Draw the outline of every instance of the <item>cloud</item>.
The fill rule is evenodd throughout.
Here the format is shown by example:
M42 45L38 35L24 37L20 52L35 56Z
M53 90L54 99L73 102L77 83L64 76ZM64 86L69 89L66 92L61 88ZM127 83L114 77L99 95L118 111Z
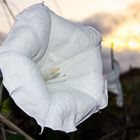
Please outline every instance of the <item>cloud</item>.
M119 16L108 13L98 13L88 18L84 21L84 24L87 25L93 26L97 29L103 34L105 35L111 33L114 29L115 28L120 24L121 24L122 21L126 19L125 18L124 16Z
M140 22L140 16L139 12L140 6L140 2L135 3L131 4L125 9L126 10L120 12L114 13L104 13L106 12L101 13L97 13L94 15L84 20L83 22L85 25L89 25L93 26L100 31L103 35L107 35L110 34L117 28L123 24L130 21L134 20Z
M128 20L130 18L139 20L140 22L140 12L139 14L140 8L140 2L136 2L138 3L131 4L128 8L129 13Z

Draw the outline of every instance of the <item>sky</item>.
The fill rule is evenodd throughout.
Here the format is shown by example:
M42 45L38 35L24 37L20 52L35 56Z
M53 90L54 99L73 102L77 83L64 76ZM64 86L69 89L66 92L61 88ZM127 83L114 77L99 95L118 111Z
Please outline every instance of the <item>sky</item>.
M45 0L44 3L56 13L59 15L71 20L77 21L81 21L97 13L102 12L102 13L107 12L116 12L122 10L126 8L128 4L132 3L136 0ZM42 0L7 0L8 3L15 15L21 11L25 8L33 4L42 2ZM2 5L2 3L1 2L0 13L1 18L0 23L0 25L5 27L7 28L3 28L1 27L0 29L5 32L6 31L7 33L9 25L6 25L6 20L3 15L5 15Z
M140 0L44 0L45 4L57 14L65 18L76 22L80 22L86 25L90 25L94 27L102 33L103 37L103 41L102 43L103 49L102 49L104 61L109 64L110 56L110 50L111 44L114 44L114 53L115 57L120 63L122 71L128 70L130 66L132 67L136 67L140 66L140 62L138 61L140 58L139 53L140 55L140 41L139 37L140 31ZM13 21L12 19L1 2L0 5L0 43L2 43L3 37L7 34L9 30L12 25ZM14 14L16 15L25 8L33 4L43 2L40 0L7 0L8 3Z

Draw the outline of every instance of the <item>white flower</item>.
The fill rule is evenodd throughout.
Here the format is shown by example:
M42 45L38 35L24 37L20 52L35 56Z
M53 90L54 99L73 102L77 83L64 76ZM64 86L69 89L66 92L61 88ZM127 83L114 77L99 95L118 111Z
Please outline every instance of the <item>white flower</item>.
M25 112L32 117L36 119L37 122L42 128L49 127L55 130L61 130L67 132L71 132L76 130L76 126L82 122L94 113L103 108L106 107L108 101L106 88L106 84L103 77L102 62L100 48L101 44L101 35L94 28L75 24L56 15L44 5L40 4L36 4L26 9L17 16L15 24L0 49L0 66L3 76L3 82L10 95L18 106Z
M116 103L118 107L122 107L123 105L123 93L121 83L119 79L120 77L120 67L119 63L115 60L113 61L114 65L114 68L106 78L107 78L108 84L108 89L109 91L114 93L115 95L116 93Z

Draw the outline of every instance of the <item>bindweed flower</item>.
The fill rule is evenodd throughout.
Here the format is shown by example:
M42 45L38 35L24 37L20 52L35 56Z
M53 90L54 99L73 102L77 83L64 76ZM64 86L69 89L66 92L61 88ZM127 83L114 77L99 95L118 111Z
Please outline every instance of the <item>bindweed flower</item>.
M108 89L109 91L114 93L115 95L116 93L116 103L118 107L122 107L123 105L123 94L122 87L119 77L120 79L120 72L121 74L120 70L120 66L119 63L115 60L113 61L114 65L114 68L106 78L108 82Z
M16 21L6 39L0 49L0 66L3 76L3 83L7 89L10 95L18 106L31 117L33 117L42 128L46 127L67 132L71 132L76 130L76 126L82 122L94 113L107 106L108 99L107 94L106 83L103 76L102 60L100 51L101 47L101 35L92 27L79 25L71 22L58 16L45 6L41 4L36 4L26 9L16 17Z

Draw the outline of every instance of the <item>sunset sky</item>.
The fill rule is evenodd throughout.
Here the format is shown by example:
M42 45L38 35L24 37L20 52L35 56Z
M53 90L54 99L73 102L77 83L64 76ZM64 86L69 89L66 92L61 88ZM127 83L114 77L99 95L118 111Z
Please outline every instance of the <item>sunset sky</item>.
M45 0L45 4L47 5L54 11L58 14L68 19L70 19L76 21L81 21L97 13L107 13L118 14L118 12L124 12L124 10L126 10L128 6L133 4L134 3L139 0ZM25 8L33 4L42 2L42 0L7 0L8 3L15 15L21 11ZM5 15L2 5L2 2L1 4L0 11L0 15L2 19L0 21L0 25L4 25L6 27L6 24L8 23L4 23L3 20L5 21L8 19L3 18ZM7 31L7 29L5 28L6 29L1 28L1 30L3 30Z
M110 48L111 43L113 42L114 44L115 56L119 61L123 60L124 64L123 63L122 68L127 69L123 67L125 67L125 64L128 70L129 65L138 66L140 65L140 63L138 62L140 50L140 36L139 38L140 32L140 1L138 0L45 0L45 5L47 5L55 12L59 15L70 20L76 21L77 22L81 22L84 24L93 26L99 30L103 35L103 43L102 43L104 48ZM33 4L43 2L40 0L7 0L8 3L14 14L15 15L21 11L25 8ZM4 38L2 36L8 32L10 28L10 24L14 23L9 15L9 20L6 16L2 2L0 4L0 38Z

